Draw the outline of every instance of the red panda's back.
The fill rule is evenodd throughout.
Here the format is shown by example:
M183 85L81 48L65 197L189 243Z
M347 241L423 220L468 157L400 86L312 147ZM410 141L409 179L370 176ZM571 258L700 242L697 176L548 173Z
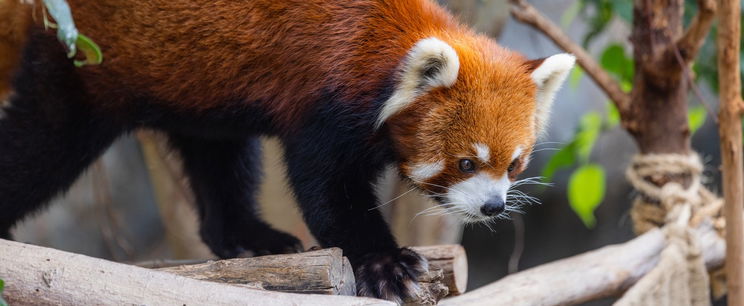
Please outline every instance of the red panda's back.
M315 101L323 89L344 87L359 91L380 86L383 77L394 69L408 48L420 38L454 25L448 14L426 0L187 0L70 0L70 4L79 30L101 45L104 56L103 65L83 68L82 73L91 91L107 98L112 85L119 92L134 92L152 97L156 100L183 108L203 109L217 106L224 101L269 101L272 109L289 117L302 113L307 106L301 101Z

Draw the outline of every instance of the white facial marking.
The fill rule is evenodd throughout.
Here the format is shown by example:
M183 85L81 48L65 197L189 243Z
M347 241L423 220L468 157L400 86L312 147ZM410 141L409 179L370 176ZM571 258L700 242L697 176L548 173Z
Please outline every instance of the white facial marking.
M518 146L512 155L512 161L520 157L524 151L521 146ZM522 167L525 168L527 167L530 161L530 157L528 155L528 157L523 159L522 161L523 165Z
M421 94L433 88L453 86L458 77L460 65L459 58L455 50L442 40L433 37L421 40L412 47L405 59L400 71L399 81L392 95L384 104L375 124L375 128L379 128L386 120L400 111L410 104ZM433 75L425 76L424 73L433 61L439 65L439 70Z
M410 174L410 178L416 181L422 182L432 178L441 172L444 168L444 161L439 161L432 163L427 163L417 164L413 166Z
M516 148L512 155L511 160L513 160L517 158L522 154L523 150L521 146L520 146Z
M474 145L476 151L476 155L482 162L487 163L490 161L490 150L487 145L480 143L478 143Z
M506 204L507 192L511 186L511 182L506 173L497 179L486 173L480 173L468 179L454 185L449 188L446 194L446 198L447 204L453 205L455 210L461 211L465 216L465 220L469 222L481 220L487 218L481 212L481 207L489 200L495 197L500 198Z

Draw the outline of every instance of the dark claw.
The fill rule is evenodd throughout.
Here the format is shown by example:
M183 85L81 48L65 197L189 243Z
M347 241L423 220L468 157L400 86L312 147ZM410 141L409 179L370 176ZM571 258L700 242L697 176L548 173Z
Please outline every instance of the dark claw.
M358 295L385 299L400 303L408 297L414 297L418 295L420 289L417 280L420 275L428 271L428 261L413 251L407 248L402 248L386 252L370 254L363 256L355 270L356 274Z

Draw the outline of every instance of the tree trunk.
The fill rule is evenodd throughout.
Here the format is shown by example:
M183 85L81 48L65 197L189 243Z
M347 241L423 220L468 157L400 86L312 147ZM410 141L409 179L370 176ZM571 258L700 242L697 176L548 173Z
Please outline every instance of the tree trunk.
M634 7L633 32L630 39L634 47L635 70L634 85L631 95L631 105L629 111L622 116L623 126L635 139L642 154L659 153L671 153L686 154L690 152L690 134L687 121L687 97L688 87L682 75L681 62L669 61L670 50L675 54L677 40L682 34L682 19L684 7L684 0L659 0L655 1L635 0Z

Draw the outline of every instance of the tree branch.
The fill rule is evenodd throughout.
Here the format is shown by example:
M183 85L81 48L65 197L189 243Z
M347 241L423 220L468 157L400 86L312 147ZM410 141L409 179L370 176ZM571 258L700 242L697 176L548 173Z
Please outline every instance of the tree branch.
M630 96L622 90L618 82L605 71L598 64L582 47L575 43L556 25L549 20L524 0L509 0L512 5L511 14L516 20L529 25L544 34L562 49L575 55L579 64L587 73L615 104L621 114L627 114L630 107Z
M716 14L717 6L715 0L697 0L698 12L689 27L676 43L676 46L686 63L688 63L694 59L697 55L704 42L706 37L710 30L711 26ZM675 52L675 50L667 50L671 52ZM674 48L675 46L670 46Z
M741 127L742 119L742 99L740 69L740 51L741 23L740 16L741 4L739 0L720 0L719 24L717 44L718 52L718 67L720 92L719 129L721 144L723 187L725 204L724 211L726 226L726 239L727 247L725 268L727 277L728 297L728 305L744 305L744 243L744 221L742 217L744 197L744 172L744 161L742 157L742 131Z
M528 305L575 305L602 298L621 294L656 266L661 257L661 253L668 243L663 231L654 229L630 241L620 244L608 246L582 254L545 264L507 276L500 280L464 294L441 301L439 305L446 306ZM697 236L704 261L709 269L721 266L723 263L726 245L709 222L692 231Z
M647 61L643 65L645 73L650 74L659 84L664 84L670 80L676 81L685 74L689 73L687 66L695 59L709 32L716 14L717 8L716 0L697 0L698 12L685 32L666 45L653 55L653 60ZM680 56L682 61L679 60Z

